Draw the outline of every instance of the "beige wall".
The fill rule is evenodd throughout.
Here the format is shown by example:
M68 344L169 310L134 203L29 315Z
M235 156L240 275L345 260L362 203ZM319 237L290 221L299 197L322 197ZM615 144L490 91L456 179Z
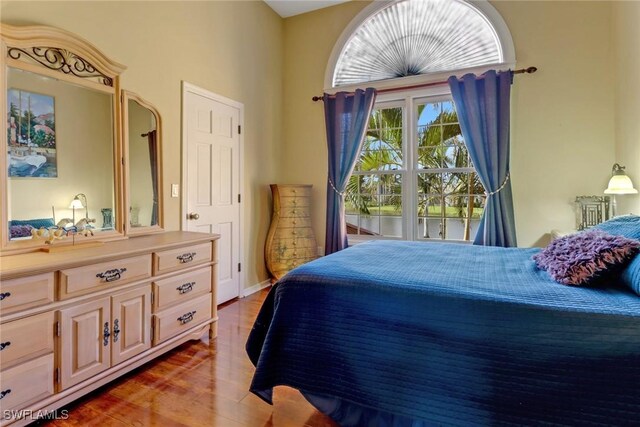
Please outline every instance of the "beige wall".
M613 74L611 70L611 4L607 2L568 2L500 1L493 3L509 26L513 37L519 66L536 65L540 70L534 75L516 77L512 100L512 172L519 246L545 244L550 228L569 229L574 228L575 219L572 202L576 195L602 194L614 157ZM285 181L314 184L314 227L320 245L324 242L324 227L326 187L326 153L322 104L310 102L310 97L322 93L326 65L331 51L339 35L355 15L369 3L353 2L285 19L284 112L285 150Z
M89 40L111 57L128 66L122 77L122 87L138 93L157 107L163 118L164 190L166 228L171 230L180 228L180 199L170 197L170 184L180 182L180 146L181 79L245 104L245 154L243 211L245 220L244 260L247 287L267 278L263 254L264 242L270 219L268 184L279 181L278 161L282 142L282 19L262 1L162 2L73 2L2 1L0 11L1 21L16 24L39 24L55 26L75 33Z
M636 189L640 189L640 81L639 77L640 63L640 2L615 2L613 9L613 37L615 49L616 83L616 120L615 125L616 155L615 160L625 166L628 174L632 180ZM619 213L629 213L640 214L640 195L617 196Z
M9 211L9 219L23 220L53 217L52 206L56 208L56 221L66 218L73 218L73 212L69 206L75 194L82 193L86 195L87 199L89 217L96 220L95 226L99 229L103 225L101 208L114 208L114 184L113 161L103 161L103 159L113 159L113 148L112 95L40 76L32 73L12 69L8 74L7 87L53 96L54 100L56 142L57 178L12 178L8 179ZM85 217L85 209L76 210L76 222Z

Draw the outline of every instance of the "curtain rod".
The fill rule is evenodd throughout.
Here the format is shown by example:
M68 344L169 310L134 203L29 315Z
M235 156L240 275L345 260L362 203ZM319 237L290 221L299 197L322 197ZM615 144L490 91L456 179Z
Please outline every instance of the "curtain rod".
M427 87L440 85L448 83L446 81L435 82L412 85L410 86L400 87L381 89L377 91L378 94L383 93L393 92ZM537 67L532 66L525 68L516 70L512 73L517 74L531 74L537 72ZM323 96L315 96L311 98L313 102L321 101L325 100Z

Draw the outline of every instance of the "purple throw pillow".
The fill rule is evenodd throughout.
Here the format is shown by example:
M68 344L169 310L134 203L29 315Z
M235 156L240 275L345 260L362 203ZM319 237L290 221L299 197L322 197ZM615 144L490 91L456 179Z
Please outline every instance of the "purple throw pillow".
M14 238L29 237L31 236L31 231L34 227L30 225L11 225L10 228L10 238Z
M582 285L587 284L611 270L621 266L630 260L640 249L640 241L612 235L599 230L589 230L553 240L545 249L533 256L538 268L546 270L554 280L560 283L570 285Z

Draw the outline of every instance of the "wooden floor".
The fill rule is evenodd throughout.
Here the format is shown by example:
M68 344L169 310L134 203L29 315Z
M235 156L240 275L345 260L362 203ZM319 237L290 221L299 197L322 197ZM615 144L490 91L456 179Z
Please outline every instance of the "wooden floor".
M294 389L282 387L275 388L273 407L247 392L254 369L247 357L244 348L247 337L262 302L267 294L266 290L223 306L219 311L219 336L211 344L206 337L201 341L187 343L85 397L65 409L69 410L68 419L49 422L48 426L215 426L227 427L250 426L337 426L330 419L317 411Z

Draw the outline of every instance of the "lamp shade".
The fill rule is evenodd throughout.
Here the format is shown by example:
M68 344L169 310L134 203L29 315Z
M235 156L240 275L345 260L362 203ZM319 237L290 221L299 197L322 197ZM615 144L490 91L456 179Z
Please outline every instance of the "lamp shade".
M634 188L631 179L621 170L613 175L610 180L607 189L603 192L606 194L637 194L638 190Z
M69 206L70 209L79 209L84 208L84 206L79 198L75 197L77 198L74 198Z

